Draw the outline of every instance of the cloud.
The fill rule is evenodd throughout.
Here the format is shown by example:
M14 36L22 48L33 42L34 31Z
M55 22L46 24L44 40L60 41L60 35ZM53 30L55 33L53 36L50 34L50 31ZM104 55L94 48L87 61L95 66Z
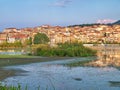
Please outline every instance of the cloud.
M98 20L97 23L104 24L112 23L116 21L117 20L109 19L105 19L101 20Z
M73 1L71 0L58 0L57 2L53 3L52 7L53 6L60 7L65 7L71 3Z

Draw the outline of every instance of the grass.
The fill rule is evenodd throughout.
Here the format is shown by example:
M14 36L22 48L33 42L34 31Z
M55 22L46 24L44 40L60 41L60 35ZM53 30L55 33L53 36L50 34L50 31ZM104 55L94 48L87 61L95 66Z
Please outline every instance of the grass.
M0 85L0 90L28 90L28 89L27 85L24 89L22 89L20 84L17 85L19 86L9 86L9 87L5 85ZM39 86L37 90L40 90L40 88ZM47 89L46 88L46 90L47 90Z
M21 85L20 87L19 83L17 87L13 86L8 87L5 85L0 85L0 90L21 90ZM26 88L25 90L27 90Z
M9 86L3 85L0 83L0 90L29 90L27 84L23 89L19 83L17 86L11 86L13 85ZM41 90L39 85L35 90ZM46 87L46 90L48 90L48 87ZM55 90L55 89L56 88L52 89Z
M67 43L67 42L63 44L58 44L58 46L56 47L51 47L48 45L38 45L40 46L33 49L34 55L41 56L50 56L55 57L53 56L64 57L84 57L91 56L95 56L97 51L83 46L83 44L79 43Z

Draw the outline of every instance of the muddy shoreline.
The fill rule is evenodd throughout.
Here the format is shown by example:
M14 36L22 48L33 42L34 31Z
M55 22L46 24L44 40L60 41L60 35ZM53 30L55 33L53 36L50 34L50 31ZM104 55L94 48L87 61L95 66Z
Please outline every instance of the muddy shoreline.
M19 70L7 70L3 68L7 66L17 65L21 65L33 63L42 62L52 61L59 60L72 59L76 57L38 57L34 58L0 58L0 81L1 81L9 77L17 75L17 73L21 73L25 71Z
M13 76L15 75L15 71L11 70L5 70L2 68L0 68L0 81L1 81L8 77Z

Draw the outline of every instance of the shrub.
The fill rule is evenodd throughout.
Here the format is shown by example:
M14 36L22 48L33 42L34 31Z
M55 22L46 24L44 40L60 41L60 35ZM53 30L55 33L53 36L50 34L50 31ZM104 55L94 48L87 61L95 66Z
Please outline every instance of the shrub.
M89 48L85 47L80 43L66 43L62 44L58 44L58 47L51 47L47 45L43 45L45 46L41 45L34 50L35 53L33 54L40 56L62 56L60 57L67 56L72 57L87 56L91 56L96 54L96 51Z

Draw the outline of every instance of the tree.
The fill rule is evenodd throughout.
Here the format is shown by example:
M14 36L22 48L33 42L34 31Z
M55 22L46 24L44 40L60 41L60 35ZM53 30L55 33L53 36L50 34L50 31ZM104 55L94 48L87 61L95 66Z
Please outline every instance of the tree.
M14 44L12 45L15 47L22 47L22 45L21 41L15 41L15 42L10 45Z
M43 33L37 33L34 37L34 41L33 39L34 44L45 44L49 42L49 39L47 35Z
M30 38L26 40L26 44L28 45L32 45L32 37L30 37Z

